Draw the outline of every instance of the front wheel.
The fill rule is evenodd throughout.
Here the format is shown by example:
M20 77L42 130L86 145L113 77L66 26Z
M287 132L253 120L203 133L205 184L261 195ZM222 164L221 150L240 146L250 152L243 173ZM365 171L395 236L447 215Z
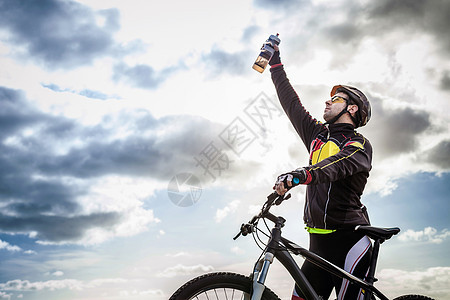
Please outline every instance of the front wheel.
M203 275L193 279L188 282L181 287L171 296L169 300L183 300L196 299L200 300L205 299L215 299L219 300L226 299L230 300L239 299L250 299L250 291L252 284L252 280L248 277L239 274L222 272L220 273L212 273ZM271 290L266 287L262 297L263 300L280 300Z
M433 300L435 299L426 296L420 295L404 295L396 298L393 300Z

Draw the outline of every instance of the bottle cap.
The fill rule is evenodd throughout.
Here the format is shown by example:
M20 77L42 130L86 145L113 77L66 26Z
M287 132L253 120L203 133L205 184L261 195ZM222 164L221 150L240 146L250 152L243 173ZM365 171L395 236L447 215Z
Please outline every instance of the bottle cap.
M278 33L275 35L270 35L269 40L275 41L273 42L277 45L279 45L281 41L279 37L278 36L279 34Z

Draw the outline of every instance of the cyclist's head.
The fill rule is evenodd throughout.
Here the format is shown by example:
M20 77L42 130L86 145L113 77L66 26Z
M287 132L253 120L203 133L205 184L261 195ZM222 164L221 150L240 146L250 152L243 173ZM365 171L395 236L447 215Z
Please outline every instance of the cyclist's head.
M332 88L330 95L333 97L336 93L342 92L348 95L348 105L357 105L358 109L356 113L354 118L352 118L355 124L355 127L361 127L367 124L370 119L371 115L371 107L369 102L366 97L361 91L354 87L343 85L337 85Z

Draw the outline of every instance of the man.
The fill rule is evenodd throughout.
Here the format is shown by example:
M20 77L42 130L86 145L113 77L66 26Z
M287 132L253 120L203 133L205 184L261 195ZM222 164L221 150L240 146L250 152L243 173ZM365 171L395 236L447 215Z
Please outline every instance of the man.
M292 124L310 153L309 165L279 176L274 188L280 196L292 187L292 177L300 178L300 183L307 185L304 212L304 218L310 238L310 250L358 277L362 278L367 274L371 252L371 242L367 237L354 230L356 225L370 225L366 209L360 201L371 168L372 148L368 140L354 130L365 125L370 119L370 105L364 94L356 88L343 85L334 86L331 91L331 98L325 102L324 118L327 123L323 124L312 118L304 108L297 94L289 82L280 59L278 46L269 64L272 78L281 104ZM363 291L354 285L349 285L348 281L330 275L306 260L301 268L319 295L327 300L334 286L338 299L363 299ZM292 299L303 299L301 291L296 285Z

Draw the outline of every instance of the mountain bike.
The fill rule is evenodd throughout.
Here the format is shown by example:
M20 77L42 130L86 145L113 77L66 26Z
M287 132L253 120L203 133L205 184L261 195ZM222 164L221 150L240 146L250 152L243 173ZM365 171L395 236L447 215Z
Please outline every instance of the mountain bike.
M269 210L275 205L279 205L284 201L289 199L291 195L281 196L275 192L268 196L259 214L255 216L247 223L242 225L239 232L234 238L234 240L241 236L252 234L256 243L263 250L254 267L250 276L227 272L218 272L205 274L191 280L182 286L168 300L209 299L219 300L223 299L264 300L279 300L279 297L264 285L271 264L275 258L285 267L307 300L321 300L311 285L291 255L299 255L331 274L347 280L361 288L364 294L364 300L380 299L389 300L386 296L374 286L375 278L375 272L380 245L399 232L400 228L385 228L369 226L357 226L353 229L365 234L374 241L369 271L365 279L358 278L339 267L331 263L319 256L281 236L281 230L286 221L283 217L273 215ZM395 298L395 300L432 300L432 298L420 295L405 295ZM262 219L270 235L258 227ZM260 237L261 233L267 235L269 240L266 245ZM266 220L269 220L275 224L271 230L268 226Z

